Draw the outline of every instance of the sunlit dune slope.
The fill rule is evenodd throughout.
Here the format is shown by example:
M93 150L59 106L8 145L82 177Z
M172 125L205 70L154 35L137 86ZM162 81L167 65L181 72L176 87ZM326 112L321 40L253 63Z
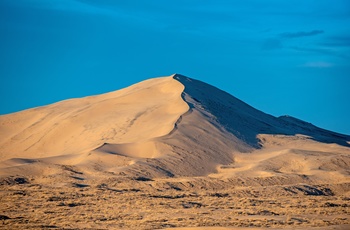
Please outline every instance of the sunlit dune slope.
M118 91L96 96L68 100L50 105L3 116L0 117L0 154L2 160L13 158L39 158L70 154L78 154L88 152L107 143L113 143L120 144L141 142L165 135L172 131L176 122L182 114L188 110L188 105L182 100L181 96L184 86L171 77L167 77L148 80Z

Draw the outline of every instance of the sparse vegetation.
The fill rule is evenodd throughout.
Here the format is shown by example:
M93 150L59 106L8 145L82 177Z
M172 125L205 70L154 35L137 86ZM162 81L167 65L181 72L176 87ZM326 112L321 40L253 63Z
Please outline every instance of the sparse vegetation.
M345 189L350 185L331 186L327 188L335 194L311 196L307 194L302 190L286 190L284 186L254 186L241 187L218 180L207 180L203 187L203 177L200 181L193 180L191 188L184 190L175 189L169 186L170 180L174 183L182 178L170 178L162 182L150 180L135 180L117 177L113 180L111 179L86 187L79 187L72 185L58 187L53 184L47 184L39 187L35 184L26 183L22 184L1 185L0 210L2 218L1 229L16 228L20 229L27 228L49 229L53 228L62 229L66 228L83 229L108 229L112 228L135 229L156 229L180 227L220 226L225 227L251 227L306 228L334 226L345 226L350 224L350 211L347 204L349 198ZM213 183L221 184L222 190L213 189ZM312 187L324 188L328 185L308 185Z

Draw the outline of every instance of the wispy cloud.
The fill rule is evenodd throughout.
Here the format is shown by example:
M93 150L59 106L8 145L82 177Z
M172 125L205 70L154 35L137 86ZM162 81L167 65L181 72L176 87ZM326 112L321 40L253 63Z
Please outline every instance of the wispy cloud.
M319 61L317 62L308 62L302 65L301 66L301 67L314 68L329 68L334 66L334 64L329 62Z
M320 43L320 45L326 46L329 47L350 47L350 35L348 34L344 35L333 36L329 37L325 42Z
M313 31L303 32L305 31L297 32L289 32L281 33L280 36L282 38L296 38L305 37L314 36L324 33L324 31L322 30L311 30Z
M13 6L22 7L26 7L35 9L48 10L61 11L78 13L97 14L104 14L108 12L108 10L93 6L90 4L85 3L81 1L75 0L49 0L51 1L43 0L32 0L30 1L10 1L6 4L9 4Z
M292 49L296 51L303 52L316 53L326 55L333 56L345 59L349 59L350 57L347 55L334 50L321 48L311 48L299 47L293 46L295 47L289 47Z
M267 39L263 42L262 47L263 50L273 50L280 49L284 47L283 44L288 42L289 39L300 38L312 36L315 36L324 33L324 31L322 30L313 30L311 31L303 32L305 31L298 32L286 32L276 35L273 37Z

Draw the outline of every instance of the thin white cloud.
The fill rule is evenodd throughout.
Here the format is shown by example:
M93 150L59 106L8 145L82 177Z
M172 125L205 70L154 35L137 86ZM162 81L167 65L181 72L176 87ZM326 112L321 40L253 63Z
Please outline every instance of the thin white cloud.
M28 1L22 0L19 0L15 1L11 1L10 4L19 7L26 7L36 9L50 10L63 11L68 11L84 13L87 13L96 14L109 12L105 9L101 8L90 5L79 1L73 0L34 0Z
M286 32L279 35L283 38L296 38L305 37L314 36L324 33L324 31L322 30L313 30L311 31L306 31L308 32L303 31L297 32Z

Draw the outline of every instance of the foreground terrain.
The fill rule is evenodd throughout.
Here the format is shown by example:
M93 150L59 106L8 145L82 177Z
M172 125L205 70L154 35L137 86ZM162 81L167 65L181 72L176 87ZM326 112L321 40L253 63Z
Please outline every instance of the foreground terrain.
M13 180L2 181L0 201L0 213L10 218L0 224L0 228L7 229L149 229L158 229L180 227L220 226L225 227L255 227L292 228L311 229L317 227L333 229L347 229L350 225L350 198L349 193L350 183L337 184L311 185L302 184L296 185L281 185L261 186L253 185L253 181L245 180L222 180L203 178L190 178L155 180L150 180L146 178L132 178L112 177L107 180L87 185L85 181L77 179L75 171L71 168L66 172L71 178L67 184L42 184L27 178L12 178ZM239 184L246 183L245 187Z

